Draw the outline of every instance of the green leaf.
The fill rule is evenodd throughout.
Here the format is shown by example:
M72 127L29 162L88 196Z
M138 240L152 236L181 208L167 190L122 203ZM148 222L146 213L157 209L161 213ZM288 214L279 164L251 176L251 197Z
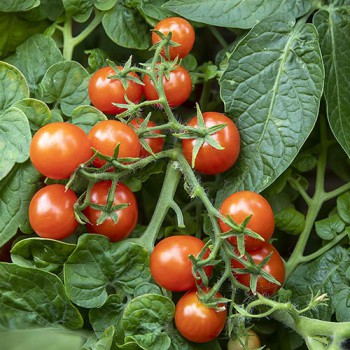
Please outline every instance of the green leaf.
M29 98L29 91L27 83L24 76L22 74L17 68L11 65L4 62L0 62L0 79L1 83L0 88L0 113L4 111L16 102L25 98Z
M346 192L337 198L337 210L342 220L349 224L350 222L350 210L349 212L350 204L350 192Z
M26 163L15 165L11 171L0 183L0 246L1 246L11 239L17 232L18 228L22 229L28 225L28 211L29 203L35 192L39 181L42 175L36 171L29 160Z
M14 245L11 251L11 257L13 262L18 265L25 267L29 267L36 268L57 274L61 272L63 268L63 265L67 260L69 256L75 249L75 245L55 240L36 238L30 238L21 240Z
M162 293L160 288L158 285L151 283L147 283L147 282L139 285L135 288L134 295L136 297L146 294L157 294L162 295Z
M29 157L29 149L31 138L29 123L25 115L19 108L11 107L1 114L0 115L0 165L1 163L0 172L0 180L4 178L11 170L15 163L24 163Z
M107 35L117 44L123 47L138 49L147 49L150 45L150 34L148 26L136 9L127 7L120 3L117 3L112 9L106 12L103 18L102 23Z
M149 268L149 255L143 248L127 240L115 243L110 243L107 237L99 235L86 234L79 237L78 243L76 248L64 266L64 273L67 292L73 302L82 307L89 308L100 307L106 302L108 295L113 290L132 294L136 286L143 282L147 282L151 279Z
M303 230L305 225L305 216L294 208L290 207L285 209L281 211L275 215L275 221L276 227L285 232L289 234L295 235L299 235Z
M322 10L317 13L314 17L314 23L318 31L325 69L326 74L325 79L325 96L327 108L327 113L329 124L334 135L345 151L350 157L350 142L348 136L350 132L350 121L348 117L350 113L350 107L348 102L350 98L350 65L347 48L350 46L350 8L346 9L338 9L333 7L329 7L328 11Z
M239 158L236 164L226 175L226 180L218 194L219 203L230 194L243 189L259 192L271 184L291 163L314 127L318 114L320 99L322 94L324 73L317 37L317 32L312 24L296 25L293 20L280 16L269 18L260 22L237 46L230 58L228 67L224 72L221 79L221 95L224 102L226 111L238 118L236 124L241 134L241 150Z
M77 329L83 327L83 320L79 312L68 299L61 281L57 276L41 270L28 268L6 263L0 263L0 329L21 329L36 326L54 326L61 325L68 328Z
M52 21L55 21L64 14L64 10L62 2L62 0L40 0L40 6L36 7L31 10L21 14L22 16L29 20L33 21L37 21L45 19L48 19Z
M130 301L125 310L123 316L123 326L125 331L126 339L133 339L142 349L155 350L162 349L166 350L170 347L171 341L167 334L164 332L174 317L175 306L171 300L167 297L155 294L147 294L137 297Z
M40 0L5 0L0 3L0 12L16 12L27 11L35 7L39 6L40 2Z
M106 11L111 9L116 3L119 0L93 0L93 2L96 8L102 11Z
M88 60L89 68L90 66L92 72L94 72L103 67L106 66L106 62L108 58L108 54L104 51L101 49L97 48L89 50L85 50L84 53L90 55L88 56Z
M83 129L86 133L88 133L94 125L100 121L107 120L107 117L100 111L94 107L90 106L80 106L76 108L75 108L72 113L72 118L71 122L76 125Z
M317 235L321 238L325 240L329 240L333 239L336 235L342 232L345 228L345 224L343 220L341 219L339 215L331 215L330 217L315 222L315 227Z
M88 72L78 62L72 61L68 61L64 62L60 62L53 65L48 69L42 81L39 86L42 88L43 100L47 103L54 103L52 102L60 103L61 110L66 116L71 116L75 108L81 105L88 105L90 101L88 95L88 85L90 77Z
M171 17L175 14L172 11L168 10L164 7L161 5L163 5L168 1L166 0L154 0L150 1L140 1L140 5L138 8L139 10L143 15L146 20L151 26L155 26L159 21L167 17Z
M283 14L289 14L295 18L302 16L310 10L312 5L312 1L294 0L255 1L235 0L228 1L226 0L169 0L164 7L188 19L202 23L218 26L234 28L241 28L246 29L251 28L260 21L274 14L280 13Z
M82 23L88 20L92 12L93 6L93 0L62 0L66 13L73 17L75 20Z
M54 40L46 35L38 34L31 37L16 48L16 53L8 58L7 61L17 67L23 74L27 80L31 92L34 93L37 86L43 78L45 73L50 66L63 60L63 57Z
M292 164L293 167L295 168L300 172L306 172L311 170L315 168L317 163L317 159L314 155L310 154L301 154L296 157Z
M51 112L47 105L41 101L36 99L28 98L29 99L24 99L17 102L12 106L21 110L26 116L29 122L30 128L32 132L36 132L38 130L43 126L51 122L52 117Z

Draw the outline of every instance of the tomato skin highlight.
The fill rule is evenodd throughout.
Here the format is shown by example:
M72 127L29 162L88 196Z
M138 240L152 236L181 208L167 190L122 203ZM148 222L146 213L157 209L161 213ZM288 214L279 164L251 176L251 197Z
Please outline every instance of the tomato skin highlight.
M192 263L188 257L190 255L197 256L206 244L197 237L182 235L168 237L160 241L155 247L150 258L150 268L152 276L158 285L170 291L188 291L196 288L195 279L192 273ZM205 273L209 276L212 271L212 267L209 266L204 268ZM209 254L209 249L204 255L205 259Z
M211 137L221 145L225 149L221 150L215 148L206 142L203 143L197 155L195 162L194 169L203 174L210 175L221 173L226 171L234 165L238 158L240 150L240 136L236 125L227 117L224 114L216 112L205 112L203 115L204 122L207 128L217 125L226 124L226 127L211 135ZM189 164L192 164L192 153L197 139L182 139L182 145L183 153ZM197 116L195 116L186 125L197 128L198 127Z
M164 140L163 136L158 138L146 138L145 140L152 150L154 154L161 152L163 149L164 144ZM134 118L130 123L130 124L135 130L139 129L144 120L144 118ZM140 153L138 157L143 158L150 156L150 153L141 145ZM147 123L147 127L155 127L156 125L154 122L150 121ZM152 133L157 134L161 134L161 131L156 129L152 131Z
M234 193L225 199L220 208L220 213L225 217L230 216L236 223L241 224L248 216L253 215L247 225L248 228L257 233L267 242L272 237L275 226L274 215L271 207L267 200L259 194L251 191L239 191L241 192ZM247 236L245 238L245 246L247 251L250 251L263 245L264 241L263 241ZM219 219L219 224L222 231L227 232L231 228ZM237 245L237 237L231 237L227 239L233 245Z
M192 83L190 75L186 69L181 66L179 66L171 71L169 79L163 76L163 80L164 92L167 100L170 107L176 107L180 105L186 101L189 97L191 93L192 89ZM154 84L148 75L143 76L144 90L144 95L147 100L155 100L159 98L158 94L155 88Z
M173 17L169 18L166 18L157 23L154 29L160 32L166 36L168 34L172 31L172 36L171 41L181 44L176 47L169 47L170 60L174 60L176 57L181 58L185 58L192 49L195 39L195 33L193 28L191 24L186 20L182 18L178 17ZM152 43L153 45L162 40L156 32L152 32ZM163 57L167 58L163 49L161 53Z
M33 197L29 206L29 221L33 229L40 237L60 240L72 235L78 226L78 222L75 218L74 211L74 205L77 200L76 194L70 189L66 190L64 185L58 184L53 184L40 189Z
M243 335L238 337L234 339L230 339L228 343L227 350L247 350L247 349L251 350L255 350L261 348L261 344L259 336L253 330L249 329L246 335ZM241 344L244 343L245 347Z
M104 155L112 157L117 144L119 143L119 149L118 158L131 157L138 157L140 152L141 146L138 136L130 126L115 120L106 120L98 123L91 129L88 135L92 147ZM101 167L106 164L106 161L96 157L93 162L94 167Z
M278 251L270 244L265 241L262 246L248 253L256 264L261 263L272 251L272 255L270 259L267 263L262 269L271 275L281 284L280 286L276 284L270 282L261 276L258 277L257 287L256 290L257 292L266 296L270 296L276 293L280 289L283 284L285 280L285 266L283 261ZM250 286L251 274L237 274L233 272L237 280L242 284L248 287ZM242 264L236 260L232 259L231 264L232 268L245 268ZM248 259L245 256L244 259Z
M129 80L127 82L127 89L125 90L120 79L109 79L109 77L117 74L111 66L106 66L96 71L91 78L89 82L88 89L89 96L92 103L96 108L105 113L110 114L119 114L126 110L113 105L112 103L125 104L127 103L124 96L126 94L129 100L135 103L139 103L142 99L143 91L142 85ZM137 74L131 71L128 75L139 78ZM121 66L117 66L118 70L120 71L124 68Z
M97 222L101 215L102 211L94 209L88 206L83 212L90 222L86 226L89 232L103 235L109 238L113 242L119 241L127 237L133 230L137 224L138 216L138 208L136 199L133 193L125 184L118 182L115 191L113 205L128 203L128 207L116 211L118 217L118 221L116 224L110 216L102 223L98 225ZM91 203L101 205L106 205L108 197L108 192L112 184L112 181L101 181L94 184L91 191L90 200Z
M35 168L42 174L47 177L54 179L64 179L69 178L72 173L77 169L80 164L89 160L93 154L90 142L87 136L83 130L77 126L72 124L61 122L54 122L46 125L39 129L33 137L30 146L30 158Z
M176 306L175 311L175 323L178 330L185 338L193 342L200 343L208 342L218 337L225 325L227 317L227 310L217 311L211 308L209 308L199 301L197 295L197 291L190 291L181 297ZM222 297L219 292L215 294L217 298Z

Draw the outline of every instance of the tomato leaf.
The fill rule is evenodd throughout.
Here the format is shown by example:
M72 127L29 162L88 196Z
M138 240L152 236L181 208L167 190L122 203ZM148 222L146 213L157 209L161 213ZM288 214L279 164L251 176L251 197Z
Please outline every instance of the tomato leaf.
M293 207L289 207L279 212L275 215L275 221L276 227L285 232L289 234L295 235L299 235L303 230L305 225L305 218L304 214L303 214L294 208Z
M151 26L155 26L158 22L159 21L167 17L171 17L175 14L172 11L168 10L161 5L163 5L168 1L166 0L154 0L150 1L140 1L140 4L138 8L140 12L141 12L145 19Z
M94 125L100 121L107 120L107 117L100 111L94 107L90 106L78 106L73 110L72 115L72 124L74 124L78 126L83 129L86 133L88 133Z
M96 8L100 10L105 11L109 10L115 5L118 0L93 0L93 2Z
M337 208L339 215L343 221L344 220L348 225L350 222L350 215L349 211L350 205L350 192L347 192L337 198Z
M62 0L65 10L66 13L72 16L75 20L79 22L83 22L87 21L91 14L93 9L93 0Z
M336 235L344 231L345 227L345 223L341 218L339 215L335 214L336 215L330 215L329 217L315 222L315 227L317 235L321 238L325 240L329 240L333 239Z
M83 320L78 310L73 306L65 292L64 287L60 279L55 275L41 270L22 267L14 264L0 263L0 307L1 311L0 324L0 329L22 329L35 326L54 326L61 325L73 329L77 329L83 327Z
M350 64L348 54L344 47L350 47L350 7L346 9L338 9L332 6L326 10L322 10L317 13L314 18L314 23L319 33L320 38L320 42L325 68L326 75L325 80L325 96L327 107L327 114L330 127L335 137L349 157L350 155L350 141L348 136L350 132L350 122L349 117L350 111L350 107L348 102L350 98Z
M106 301L109 293L113 290L117 291L120 290L132 294L135 287L141 283L150 280L149 261L148 253L141 247L129 241L123 241L111 244L106 236L90 234L80 236L75 250L68 259L64 266L64 276L67 292L72 301L80 306L88 308L101 307Z
M22 44L17 47L15 54L5 60L17 67L23 74L27 80L31 92L35 93L36 86L39 84L46 71L50 66L63 60L63 57L55 42L52 38L41 34L37 34L29 38Z
M30 10L32 8L39 6L40 2L40 0L14 0L10 1L2 1L0 4L0 12L17 12Z
M234 28L241 28L246 29L251 28L257 23L273 14L281 13L284 14L290 14L295 18L302 16L310 10L312 1L292 0L256 1L232 0L228 2L225 0L169 0L163 7L176 13L188 19L211 25Z
M291 163L315 125L322 93L324 74L321 55L317 39L317 32L312 24L295 25L294 21L285 17L277 16L262 21L253 28L250 32L237 46L230 58L228 67L224 72L221 79L221 94L227 112L237 117L236 124L241 134L241 150L239 158L235 166L227 173L225 182L218 194L217 201L220 202L230 194L242 189L260 192L272 183Z
M46 103L60 103L61 110L66 116L71 116L75 108L81 105L88 105L90 101L88 95L88 83L90 78L89 74L85 69L85 68L75 61L68 61L66 62L60 62L53 65L49 68L39 86L41 90L42 98Z

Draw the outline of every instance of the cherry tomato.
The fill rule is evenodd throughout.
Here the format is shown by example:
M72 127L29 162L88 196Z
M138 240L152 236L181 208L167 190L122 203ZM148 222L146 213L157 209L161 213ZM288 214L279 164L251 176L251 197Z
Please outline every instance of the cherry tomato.
M260 263L272 252L270 259L267 263L262 269L271 275L281 284L280 286L274 283L270 282L261 276L258 277L258 279L256 291L261 294L268 296L275 294L279 290L283 284L285 279L285 268L284 263L281 257L278 252L270 243L264 242L262 246L248 253L256 264ZM251 274L235 274L236 279L242 284L248 287L250 286ZM245 268L242 264L236 260L232 259L231 264L232 268Z
M53 184L40 189L33 197L29 206L29 221L33 229L40 237L60 240L72 235L78 226L78 222L75 218L74 211L74 205L77 200L76 194L70 189L66 190L64 185L58 184Z
M89 232L103 235L108 237L113 242L126 238L132 231L137 224L138 216L138 210L136 198L131 190L124 184L119 182L116 187L114 197L113 205L119 205L125 203L129 204L126 208L114 211L116 212L118 219L116 224L109 215L106 220L99 224L97 222L103 212L100 210L94 209L89 205L83 212L90 222L91 224L86 225ZM106 205L108 197L108 192L111 187L112 183L111 181L101 181L94 184L91 191L90 200L91 203L99 205Z
M129 100L135 103L139 103L142 97L143 91L142 85L130 80L127 81L127 89L125 90L120 79L109 79L109 77L115 75L116 73L114 69L108 66L106 66L95 72L89 82L88 91L91 102L96 108L105 113L112 114L118 114L126 110L113 105L112 103L125 104L127 103L124 97L125 93ZM137 74L133 72L127 74L135 78L139 78ZM122 70L124 67L118 66L118 70Z
M138 157L140 152L141 145L138 137L134 130L130 126L115 120L106 120L98 123L91 129L88 135L92 147L104 155L112 157L118 142L119 144L119 151L118 156L119 158L130 157ZM107 162L99 158L95 158L93 162L94 166L101 167Z
M171 31L172 35L171 40L181 45L175 47L169 47L170 60L174 60L176 57L180 58L184 58L191 50L193 46L195 39L195 34L194 30L192 26L189 22L182 18L178 17L174 17L170 18L166 18L162 20L156 25L154 29L160 32L165 35L168 35ZM162 40L157 33L153 32L152 31L152 41L153 45ZM164 50L160 53L166 58Z
M85 162L91 158L93 154L91 148L90 142L87 136L83 130L77 126L72 124L61 122L55 122L44 126L36 132L31 142L30 149L30 158L35 168L42 174L47 177L54 179L62 179L69 178L72 173L77 169L80 164Z
M249 191L241 191L231 195L225 199L220 208L220 213L225 217L230 216L236 223L241 224L247 217L251 215L251 218L247 225L248 228L257 233L266 241L270 239L274 231L275 224L274 221L274 217L272 209L266 199L257 193ZM259 247L264 243L263 241L247 236L245 238L245 246L247 251L250 251ZM223 232L229 231L230 227L219 220L219 225ZM236 245L237 241L236 237L232 237L228 239L231 244Z
M221 332L225 326L227 315L227 310L217 311L214 309L206 306L198 300L197 291L190 291L181 297L176 306L175 311L175 323L178 330L185 338L193 342L200 343L204 343L215 339ZM220 293L216 293L217 298L222 297Z
M227 348L227 350L255 350L260 348L261 347L261 343L258 335L252 330L248 330L246 334L229 340Z
M191 236L178 235L169 237L162 240L157 244L152 253L150 259L150 267L151 273L155 281L162 287L171 291L187 291L196 288L195 279L192 273L192 263L188 257L190 255L197 256L204 246L204 242L198 238ZM209 266L204 269L206 274L209 276L212 271L212 267ZM209 254L208 250L204 255L206 258Z
M238 157L240 149L240 136L237 128L231 119L230 119L223 114L215 112L207 112L203 114L204 122L207 128L217 125L226 124L224 128L211 135L212 138L221 145L225 149L221 150L217 149L206 142L203 143L196 157L194 169L204 174L208 175L221 173L229 169L236 161ZM197 139L183 139L182 143L183 153L190 165L192 162L192 153ZM187 125L193 127L198 127L197 116L196 116L191 119Z
M144 138L145 142L149 145L153 152L155 154L162 151L163 149L164 144L164 140L163 136L158 138ZM135 130L139 129L144 120L144 118L134 118L130 123L130 124ZM141 148L139 156L140 158L144 158L150 155L150 154L145 148L141 146ZM156 125L154 122L150 121L147 123L147 127L155 127ZM153 130L152 133L155 134L161 134L161 130Z
M163 76L163 80L164 92L170 107L176 107L180 105L186 101L189 97L191 93L192 87L192 83L191 78L187 70L181 66L178 67L171 71L169 79ZM153 83L148 75L145 75L143 79L144 87L144 93L147 100L154 100L158 99L158 94Z

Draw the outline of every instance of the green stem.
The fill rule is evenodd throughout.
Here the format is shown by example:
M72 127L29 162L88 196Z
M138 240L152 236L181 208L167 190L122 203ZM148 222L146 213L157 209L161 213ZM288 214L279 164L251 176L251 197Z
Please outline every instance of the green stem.
M200 100L199 104L202 112L205 112L207 109L209 99L211 90L211 86L212 80L205 80L203 85L203 89Z
M228 47L228 43L226 41L223 37L219 30L215 27L213 26L209 26L210 31L211 31L215 38L216 38L223 48L224 48Z

